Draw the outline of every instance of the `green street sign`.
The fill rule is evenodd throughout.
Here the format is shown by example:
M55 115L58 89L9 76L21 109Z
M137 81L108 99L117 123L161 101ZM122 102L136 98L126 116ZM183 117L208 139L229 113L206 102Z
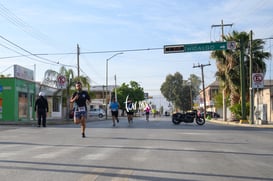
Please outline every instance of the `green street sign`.
M213 43L206 43L190 44L184 44L184 52L188 52L203 51L207 51L222 50L226 50L227 48L227 42L217 42Z
M164 52L165 54L172 53L178 53L189 52L206 51L224 50L232 50L236 48L236 42L232 41L228 41L230 42L213 42L205 43L187 44L167 45L164 46Z

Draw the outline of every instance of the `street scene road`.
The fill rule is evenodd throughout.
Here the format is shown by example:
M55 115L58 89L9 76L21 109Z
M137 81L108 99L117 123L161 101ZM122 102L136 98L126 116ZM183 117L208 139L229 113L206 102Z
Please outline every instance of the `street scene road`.
M190 180L198 181L225 180L273 180L273 129L268 129L225 125L209 122L202 126L183 123L176 125L172 124L170 117L152 118L147 122L144 117L134 118L133 124L129 126L125 117L121 117L116 127L112 127L112 120L98 120L87 123L86 138L82 138L79 126L73 124L55 125L49 125L45 128L38 128L33 125L0 125L0 181L7 181L49 181L61 180L72 181L79 180L83 181L95 180L99 181L110 180L146 180L150 181L167 180L173 181Z

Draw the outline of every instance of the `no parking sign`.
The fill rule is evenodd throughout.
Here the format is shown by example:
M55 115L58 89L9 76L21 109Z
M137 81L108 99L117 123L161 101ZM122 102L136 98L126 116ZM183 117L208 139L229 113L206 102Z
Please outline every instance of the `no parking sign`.
M252 84L252 88L264 88L264 77L263 73L253 73L252 76L253 83Z
M64 89L68 86L67 85L66 77L62 75L59 75L57 78L57 88L60 89Z

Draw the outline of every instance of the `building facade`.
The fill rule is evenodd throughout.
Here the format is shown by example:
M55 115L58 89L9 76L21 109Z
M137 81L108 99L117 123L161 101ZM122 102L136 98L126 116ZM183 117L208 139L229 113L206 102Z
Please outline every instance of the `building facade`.
M256 123L267 122L273 122L273 92L273 81L271 80L264 80L264 83L263 88L255 89L254 90L254 111L255 116L254 118ZM214 103L214 97L219 93L220 87L219 82L215 80L212 84L208 85L205 89L205 93L206 101L204 101L203 94L203 90L200 91L200 107L204 107L204 102L206 102L206 105L207 111L211 111L216 112L221 115L222 118L223 114L223 108L216 107ZM227 110L227 116L228 120L230 115L231 115L229 110ZM249 115L247 115L247 116L249 120Z

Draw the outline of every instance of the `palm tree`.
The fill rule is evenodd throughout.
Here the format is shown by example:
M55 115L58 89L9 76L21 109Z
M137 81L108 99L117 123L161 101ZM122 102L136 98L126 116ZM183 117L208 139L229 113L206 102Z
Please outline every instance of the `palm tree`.
M215 74L218 80L222 82L223 89L226 96L229 97L231 106L236 104L240 102L240 45L234 50L218 51L214 51L211 53L211 57L216 60L216 65L218 70ZM264 52L263 49L264 41L260 39L256 39L258 40L253 40L252 44L253 60L253 72L258 73L266 73L266 65L264 61L265 59L269 59L271 55L269 52ZM249 34L245 32L241 32L233 31L232 33L225 36L222 38L226 41L232 41L239 42L241 38L245 42L249 42ZM244 69L246 77L246 80L241 80L246 82L245 87L246 85L246 90L248 90L250 79L252 75L249 75L249 60L249 56L245 56ZM249 43L244 43L244 49L249 49ZM249 100L249 92L250 91L246 91L247 101Z
M70 96L72 93L74 89L71 88L74 87L75 83L79 81L82 83L83 87L87 87L88 89L88 93L90 90L90 82L89 78L84 76L74 77L74 73L72 69L66 69L66 67L62 66L60 69L60 74L65 76L67 81L67 86L65 90L62 90L64 92L62 92L64 103L66 102L66 116L67 120L69 118L70 104Z
M69 103L70 98L70 94L71 96L73 90L72 89L77 81L78 81L82 82L83 86L88 88L88 92L90 89L90 82L89 78L84 76L74 77L74 72L72 69L68 69L64 66L62 66L59 72L57 72L53 70L47 70L44 75L44 79L43 82L47 82L47 85L50 85L54 87L57 87L57 78L60 74L61 75L65 76L67 81L67 85L65 89L59 89L53 94L57 95L60 91L62 91L63 101L63 105L66 105L66 119L70 118L69 117L70 101Z

